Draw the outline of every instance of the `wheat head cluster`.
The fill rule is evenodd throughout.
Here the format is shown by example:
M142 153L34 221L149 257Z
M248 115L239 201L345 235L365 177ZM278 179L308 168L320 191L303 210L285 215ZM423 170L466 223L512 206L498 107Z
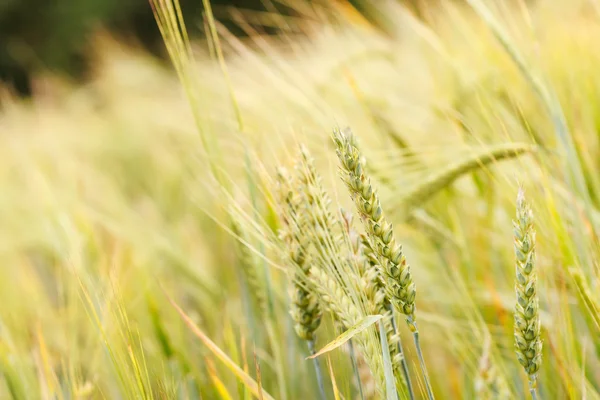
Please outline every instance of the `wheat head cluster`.
M332 202L324 188L309 151L302 145L292 172L281 166L277 172L278 209L282 224L279 234L281 253L289 269L291 300L290 312L297 335L309 343L309 351L314 354L314 341L324 312L330 313L340 332L357 325L369 315L382 315L382 330L375 334L359 333L350 339L357 342L357 349L350 352L355 367L359 356L368 365L375 384L368 396L386 397L385 355L389 354L394 389L414 399L415 395L396 322L396 318L403 317L413 336L420 363L420 371L428 398L434 399L420 345L417 324L417 287L401 245L396 241L392 224L386 218L377 191L368 175L365 158L361 155L356 138L349 129L343 130L335 129L333 139L339 164L339 174L355 206L355 213L332 210ZM519 189L516 199L516 217L514 221L515 283L516 298L514 316L514 337L516 358L528 375L532 397L536 398L537 376L542 360L542 343L537 290L535 256L535 233L532 210L525 198L523 189ZM495 385L503 384L492 379L487 385L501 397L508 395ZM353 225L354 214L360 221L363 233L359 233ZM317 361L315 368L319 381L323 378ZM362 386L361 378L357 376L356 385ZM382 333L386 336L384 340L377 336Z

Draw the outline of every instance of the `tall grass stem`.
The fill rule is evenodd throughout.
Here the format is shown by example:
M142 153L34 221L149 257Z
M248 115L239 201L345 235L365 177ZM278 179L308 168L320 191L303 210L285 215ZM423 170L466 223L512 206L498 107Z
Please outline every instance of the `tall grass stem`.
M356 358L356 354L354 348L353 341L349 339L348 345L349 343L349 350L353 368L353 370L357 383L359 394L361 400L364 400L364 396L361 379L360 377L359 370Z
M415 329L413 333L413 337L419 360L421 369L423 376L427 392L428 398L430 400L434 399L433 391L432 391L426 366L424 358L422 352L421 348L420 343L419 333L415 325Z
M414 392L404 352L401 340L398 340L398 351L402 359L401 363L402 369L410 400L415 400ZM390 305L389 309L392 313L391 317L391 321L394 333L394 334L398 335L398 331L396 322L392 307Z
M312 359L315 372L319 389L320 399L323 400L327 400L327 397L325 391L319 359L320 358L316 357ZM315 340L308 340L307 343L309 351L311 356L315 354Z

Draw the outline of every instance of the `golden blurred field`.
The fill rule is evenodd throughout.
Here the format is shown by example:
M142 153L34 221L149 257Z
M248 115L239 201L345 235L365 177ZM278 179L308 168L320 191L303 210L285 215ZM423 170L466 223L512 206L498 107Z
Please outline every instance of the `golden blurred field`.
M512 223L518 186L522 183L535 212L543 362L539 375L539 396L544 399L600 399L600 248L600 52L600 7L594 0L494 1L489 15L509 37L508 47L522 55L526 69L520 69L484 18L466 5L445 1L428 8L423 21L392 1L376 5L388 22L377 27L338 2L328 10L296 4L303 18L288 19L267 14L269 21L283 26L282 35L266 37L250 30L247 39L236 38L217 25L218 38L192 43L193 61L177 50L173 54L182 82L172 68L101 34L90 48L96 62L90 82L77 86L50 74L39 77L32 100L17 99L3 90L0 110L0 398L31 399L203 398L214 399L252 398L250 387L217 353L218 348L275 399L317 399L317 384L303 342L296 337L288 311L288 270L277 249L276 232L278 225L274 178L276 165L292 166L300 142L308 146L333 200L332 209L354 210L338 174L331 131L349 126L359 139L385 211L394 223L396 238L403 245L416 283L422 344L434 393L438 399L501 398L485 389L488 362L509 389L511 399L528 397L527 380L513 350L514 266ZM481 162L415 202L408 195L430 178L479 154L503 147L525 146L525 153ZM334 399L333 376L341 399L358 398L349 358L340 348L321 357L328 397ZM261 310L240 264L239 249L248 246L269 303L268 313ZM415 352L409 345L406 352L418 398L426 398ZM318 349L338 336L327 314L317 340ZM246 239L238 241L229 224L233 218L242 228ZM192 322L214 343L214 347L188 326ZM408 328L400 323L404 342L411 344ZM189 317L187 325L169 299ZM239 24L256 21L242 13ZM223 50L224 62L220 64L215 48Z

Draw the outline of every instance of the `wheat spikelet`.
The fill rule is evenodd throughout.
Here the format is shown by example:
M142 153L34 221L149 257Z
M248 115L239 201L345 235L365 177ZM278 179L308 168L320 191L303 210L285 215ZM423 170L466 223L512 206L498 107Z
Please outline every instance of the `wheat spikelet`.
M516 258L516 303L514 315L514 333L516 354L519 361L524 368L529 377L531 393L535 397L537 375L542 359L542 343L540 335L539 299L537 293L537 277L535 265L535 230L533 224L533 213L524 196L522 188L518 191L517 202L516 218L513 222L514 232L514 246Z

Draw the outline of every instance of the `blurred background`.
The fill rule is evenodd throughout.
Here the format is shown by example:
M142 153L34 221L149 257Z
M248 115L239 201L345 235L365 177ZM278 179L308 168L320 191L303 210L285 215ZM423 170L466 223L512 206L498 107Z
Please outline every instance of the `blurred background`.
M1 0L0 6L0 79L22 95L31 95L31 79L40 70L48 70L77 79L84 78L90 67L90 39L100 31L107 31L122 41L141 46L156 55L162 57L164 47L148 1L142 0L67 0L57 1L35 0ZM286 6L285 2L258 0L212 0L215 16L237 35L245 34L231 19L230 12L232 8L257 12L269 10L286 15L294 15L294 8ZM188 28L193 36L202 32L202 0L181 0L187 16L196 16L196 20L190 20ZM370 19L378 19L368 1L362 0L341 1L335 0L312 0L305 3L348 3ZM407 0L406 4L418 12L420 0ZM262 26L263 33L274 33L276 28Z
M336 209L355 209L335 169L338 162L329 135L335 125L349 126L356 133L399 243L403 245L418 286L419 327L434 392L441 398L524 399L529 382L515 355L513 324L515 275L512 222L519 183L523 184L535 210L544 354L539 386L542 399L600 399L600 166L600 2L596 0L468 0L490 7L489 16L459 0L211 0L217 34L206 35L205 0L180 0L191 43L187 46L181 32L163 23L177 18L162 9L164 43L148 0L0 0L0 399L249 398L249 393L213 350L218 347L277 399L313 399L318 393L315 374L289 315L288 275L275 234L279 227L275 172L280 165L293 170L299 142L307 146ZM346 399L353 399L352 363L343 351L331 352L331 369ZM170 304L169 296L215 344L204 345ZM328 315L316 343L320 348L338 336ZM406 354L413 371L418 371L416 352L411 346ZM155 6L173 7L171 0L151 0ZM509 38L503 48L494 24ZM498 388L506 388L507 396L486 396ZM408 327L403 323L400 334L411 343Z

